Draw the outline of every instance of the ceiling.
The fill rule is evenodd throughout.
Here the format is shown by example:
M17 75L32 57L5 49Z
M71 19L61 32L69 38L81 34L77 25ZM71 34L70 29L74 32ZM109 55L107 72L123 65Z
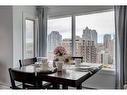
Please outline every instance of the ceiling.
M63 16L74 15L85 14L99 12L113 9L113 6L48 6L48 16L51 17L58 17Z

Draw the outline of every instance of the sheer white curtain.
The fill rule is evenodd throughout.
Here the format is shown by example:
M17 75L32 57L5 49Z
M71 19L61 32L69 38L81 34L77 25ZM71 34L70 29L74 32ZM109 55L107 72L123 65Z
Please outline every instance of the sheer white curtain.
M118 89L122 89L127 82L127 6L116 6L114 7L115 11L115 17L116 33L116 63L117 61L116 66L116 74L117 72L116 77L116 86Z
M44 7L40 6L42 7L37 7L37 11L38 21L38 38L37 36L38 40L38 48L37 53L38 51L37 55L40 57L46 57L47 55L47 7Z

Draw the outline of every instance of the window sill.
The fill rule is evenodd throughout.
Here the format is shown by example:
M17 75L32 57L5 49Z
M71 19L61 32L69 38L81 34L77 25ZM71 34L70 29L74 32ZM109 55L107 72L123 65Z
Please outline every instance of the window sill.
M115 69L107 68L102 68L100 72L100 74L101 74L105 75L103 74L109 75L113 75L114 77L115 73Z

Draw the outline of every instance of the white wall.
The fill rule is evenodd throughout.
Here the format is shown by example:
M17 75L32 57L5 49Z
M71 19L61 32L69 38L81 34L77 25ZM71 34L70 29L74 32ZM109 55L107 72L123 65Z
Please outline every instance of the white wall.
M26 16L36 16L36 10L34 6L13 6L13 64L14 62L13 67L15 67L19 66L19 59L22 59L22 48L23 48L22 44L23 38L22 40L23 26L24 22L23 24L24 16L28 17Z
M8 85L10 80L8 69L10 67L15 67L19 66L19 64L18 60L22 58L22 42L23 38L22 40L23 24L23 14L29 14L31 16L35 16L36 14L36 10L34 6L0 6L0 83L4 83Z
M12 7L10 6L0 6L0 82L4 82L5 83L9 81L9 77L8 70L9 67L12 67L13 61L13 24L12 11Z

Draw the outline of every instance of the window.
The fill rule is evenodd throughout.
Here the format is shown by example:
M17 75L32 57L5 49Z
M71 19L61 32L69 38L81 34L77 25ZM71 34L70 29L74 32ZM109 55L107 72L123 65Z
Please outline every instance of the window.
M83 61L87 63L96 63L103 64L104 67L107 68L114 70L115 68L115 31L114 16L114 12L113 10L111 11L101 12L84 15L82 15L74 16L75 27L74 24L70 24L72 23L72 18L73 14L71 17L58 18L54 19L49 19L48 22L48 59L53 60L54 56L53 51L58 45L63 45L67 50L68 54L72 54L70 53L75 52L74 54L78 57L83 56ZM75 32L75 39L72 39L72 32ZM71 27L75 28L76 31L71 31ZM75 45L73 45L72 40L76 41L75 42ZM72 47L73 46L75 47ZM75 51L72 51L73 50Z
M92 14L84 15L80 15L75 17L76 21L76 40L80 39L81 40L75 43L80 43L83 45L79 46L80 45L76 46L79 50L79 53L77 53L77 56L83 56L84 62L91 63L102 63L105 68L114 69L115 65L115 32L114 15L114 11L110 11L106 12L101 12Z
M72 45L71 36L72 36L71 32L72 34L71 29L71 17L63 17L65 18L50 19L48 21L48 29L47 27L48 31L48 58L51 62L54 58L54 50L56 47L61 45L61 46L65 47L68 54L69 54L73 53L71 51L72 46L71 43Z
M25 31L24 38L25 36L24 41L24 58L30 58L34 57L34 20L32 20L26 19L25 22Z

